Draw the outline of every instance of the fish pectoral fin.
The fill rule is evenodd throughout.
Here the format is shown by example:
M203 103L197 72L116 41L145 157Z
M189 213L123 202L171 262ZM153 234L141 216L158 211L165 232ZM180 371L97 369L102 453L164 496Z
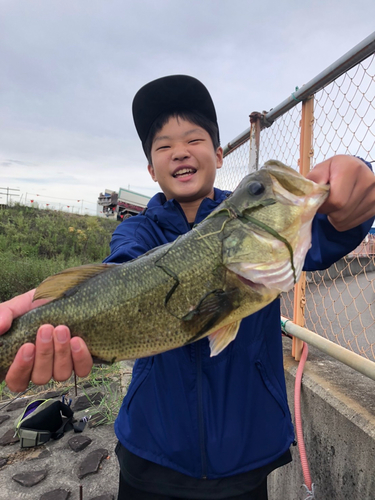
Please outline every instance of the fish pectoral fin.
M238 332L240 326L241 320L239 320L225 326L214 332L208 337L211 352L210 357L215 356L225 349L230 342L234 340Z
M189 342L190 343L203 337L207 332L211 330L224 319L234 310L238 307L237 296L238 292L237 288L230 291L216 290L207 293L200 301L196 308L192 310L181 319L185 322L194 322L198 323L200 327L199 330Z
M70 290L97 275L107 271L116 264L90 264L86 265L67 269L59 273L45 279L37 288L34 295L33 300L34 301L38 299L57 299L62 297Z

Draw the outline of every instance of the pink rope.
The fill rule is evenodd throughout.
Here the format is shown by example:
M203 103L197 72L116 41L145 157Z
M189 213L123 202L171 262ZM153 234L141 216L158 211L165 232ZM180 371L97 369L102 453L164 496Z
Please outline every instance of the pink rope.
M303 435L301 411L301 403L300 399L301 391L302 376L305 364L308 354L308 346L304 341L303 345L303 349L296 375L294 400L295 410L296 433L298 446L302 467L303 474L306 488L307 488L308 492L313 492L310 472L306 452Z

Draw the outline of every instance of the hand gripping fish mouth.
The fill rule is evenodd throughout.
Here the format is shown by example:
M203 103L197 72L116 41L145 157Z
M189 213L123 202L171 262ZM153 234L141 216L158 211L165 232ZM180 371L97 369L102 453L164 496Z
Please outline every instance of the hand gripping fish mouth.
M291 169L286 170L285 166L274 160L265 163L264 169L272 167L270 174L273 197L264 200L263 211L250 209L238 215L249 223L248 227L251 233L249 243L252 247L256 246L264 250L260 255L259 252L254 260L254 252L250 253L251 258L247 261L227 263L227 268L238 276L241 281L261 294L264 288L281 292L288 292L298 281L302 271L305 257L311 245L311 229L313 217L320 206L328 196L329 187L320 185L303 178L296 172ZM266 188L261 182L255 182L248 187L254 192L263 193ZM272 222L266 220L266 211L273 212L276 207L284 214L282 218L276 216L267 218ZM285 207L289 207L287 214Z

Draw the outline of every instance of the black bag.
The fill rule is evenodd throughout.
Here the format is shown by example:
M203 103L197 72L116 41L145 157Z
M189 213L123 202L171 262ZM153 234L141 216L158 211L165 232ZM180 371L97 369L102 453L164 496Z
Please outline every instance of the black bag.
M82 432L87 420L82 418L83 425L73 426L73 412L69 405L61 401L57 401L52 399L38 399L28 404L20 417L16 420L16 435L19 435L21 448L26 448L41 445L52 439L56 440L61 438L66 431L73 429L77 432Z

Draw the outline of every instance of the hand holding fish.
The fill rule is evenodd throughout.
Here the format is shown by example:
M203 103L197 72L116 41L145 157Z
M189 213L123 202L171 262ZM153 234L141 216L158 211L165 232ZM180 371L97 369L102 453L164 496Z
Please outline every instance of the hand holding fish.
M231 196L227 198L197 226L171 243L158 247L134 260L121 265L95 264L68 269L46 279L37 289L33 298L53 300L31 311L31 296L22 296L1 306L7 310L8 319L1 333L12 323L12 327L1 336L0 365L0 382L5 377L11 390L22 390L30 379L37 384L44 384L52 377L59 381L68 378L73 370L81 377L90 372L92 361L88 350L98 363L150 356L185 345L208 336L212 356L219 354L236 336L241 320L275 300L281 292L290 290L298 280L311 240L311 223L317 209L328 195L328 188L308 181L292 169L276 161L269 161L262 169L245 177ZM70 332L75 338L69 341ZM187 254L193 256L187 262Z
M62 381L68 379L74 370L77 375L82 377L87 375L90 371L92 366L92 359L83 340L78 337L70 338L70 330L64 326L60 326L42 325L38 331L35 344L25 343L18 351L13 363L10 367L6 377L6 382L11 391L18 392L25 390L30 381L36 384L41 385L48 383L52 379ZM14 319L47 302L46 300L32 301L35 290L31 290L0 305L0 335L6 332L10 327Z
M318 211L327 215L330 222L338 231L345 231L357 226L375 215L375 175L362 160L352 156L342 155L338 155L320 163L312 170L308 173L307 178L317 183L330 185L330 194Z
M320 205L340 231L354 226L374 214L375 181L373 173L363 161L343 155L317 165L307 180L293 170L274 160L267 162L263 168L245 177L234 192L201 223L174 242L161 246L139 258L121 265L95 264L66 270L45 280L36 290L35 299L55 299L33 311L31 303L33 291L0 305L0 336L12 326L0 339L0 382L5 377L10 390L23 390L31 379L36 384L44 384L51 379L66 380L74 370L79 377L90 373L92 362L91 354L99 363L149 356L185 345L208 336L212 355L218 355L236 336L241 319L259 310L274 300L281 292L290 290L298 280L311 242L311 223ZM329 196L328 182L335 194ZM194 256L187 265L186 254ZM105 294L98 294L98 290L106 290Z

